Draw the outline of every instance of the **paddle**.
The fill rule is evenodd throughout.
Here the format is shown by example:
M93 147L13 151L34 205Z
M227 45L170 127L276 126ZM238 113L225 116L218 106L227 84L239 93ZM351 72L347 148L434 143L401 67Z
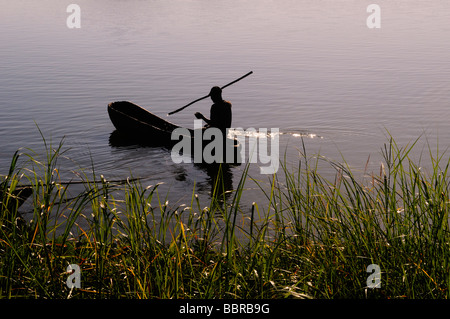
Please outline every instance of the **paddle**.
M167 114L170 115L171 115L178 112L195 103L204 99L208 98L210 96L209 94L196 100L191 102L188 104L176 110L169 113ZM250 72L239 78L221 87L221 89L223 89L239 81L252 74L253 72L254 71L250 71Z

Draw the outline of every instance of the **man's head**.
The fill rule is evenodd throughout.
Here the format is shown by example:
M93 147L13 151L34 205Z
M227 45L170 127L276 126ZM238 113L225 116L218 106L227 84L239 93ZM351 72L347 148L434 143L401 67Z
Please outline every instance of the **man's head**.
M213 102L221 102L223 100L222 97L222 89L220 87L216 86L215 86L213 87L212 87L210 92L210 96Z

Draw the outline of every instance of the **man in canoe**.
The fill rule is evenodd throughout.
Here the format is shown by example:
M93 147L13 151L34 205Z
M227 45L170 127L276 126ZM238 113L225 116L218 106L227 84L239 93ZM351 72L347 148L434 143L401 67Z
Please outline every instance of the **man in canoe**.
M219 86L214 86L210 92L210 97L214 103L211 107L210 112L210 119L207 119L204 115L199 112L195 112L195 118L204 120L207 124L206 128L207 127L215 127L220 129L226 138L226 129L231 127L232 118L231 103L222 99L222 90Z

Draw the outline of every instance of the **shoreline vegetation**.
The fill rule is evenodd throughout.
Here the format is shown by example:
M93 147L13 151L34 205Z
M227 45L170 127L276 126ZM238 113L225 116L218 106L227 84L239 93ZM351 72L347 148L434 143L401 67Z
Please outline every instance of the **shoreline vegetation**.
M43 138L46 152L42 161L36 154L15 152L9 172L0 181L0 298L37 298L41 299L94 298L197 298L279 299L286 298L412 298L417 299L448 298L450 294L449 171L450 160L444 161L444 155L428 150L431 169L425 171L408 157L417 142L402 148L391 138L382 148L383 160L378 174L367 173L360 178L346 165L316 156L308 157L304 148L297 167L288 168L285 160L279 172L271 177L271 187L260 187L269 204L266 208L254 203L250 212L242 212L239 201L245 196L245 181L250 178L246 166L236 189L226 196L213 190L208 207L201 207L194 186L190 203L172 208L158 191L158 185L145 187L138 178L115 182L108 181L94 171L90 173L75 172L82 180L83 191L73 197L68 190L70 184L60 181L58 160L64 153L62 141L55 148ZM21 198L16 191L24 184L31 188L28 200L31 218L24 219L20 211ZM69 288L67 267L74 264L79 265L81 288ZM381 271L381 288L370 288L368 266L376 264ZM321 177L318 167L323 160L335 170L335 178L331 180ZM214 190L219 190L221 181L218 177Z

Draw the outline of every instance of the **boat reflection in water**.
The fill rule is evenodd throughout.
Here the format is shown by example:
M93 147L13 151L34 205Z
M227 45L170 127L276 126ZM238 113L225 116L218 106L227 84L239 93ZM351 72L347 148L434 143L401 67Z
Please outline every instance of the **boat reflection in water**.
M241 165L239 162L228 164L230 163L208 163L203 162L199 163L193 163L194 166L207 174L207 181L212 195L215 192L219 200L223 199L227 200L232 192L233 188L233 178L232 167ZM154 139L144 139L115 130L111 134L109 138L109 146L116 148L120 148L127 147L131 149L143 147L152 147L165 149L170 153L172 144L177 143L177 141L173 141L173 143L164 143L160 140ZM186 178L186 173L183 169L176 178L177 180L184 181Z

